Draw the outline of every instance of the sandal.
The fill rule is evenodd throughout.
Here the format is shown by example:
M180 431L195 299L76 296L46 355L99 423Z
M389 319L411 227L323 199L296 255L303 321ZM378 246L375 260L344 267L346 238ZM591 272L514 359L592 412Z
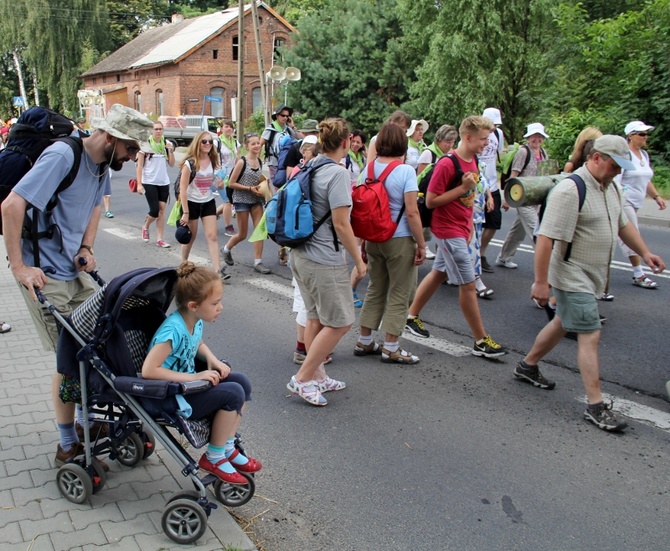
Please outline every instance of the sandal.
M485 287L482 289L477 291L477 294L479 298L490 298L494 293L495 292L491 289Z
M8 323L4 322L0 322L0 334L6 333L10 331L11 331L11 327Z
M373 340L369 345L364 345L357 341L354 348L354 355L359 356L373 355L377 355L382 354L382 347L377 343Z
M418 357L405 350L399 347L395 352L391 352L383 348L381 350L381 361L384 363L395 363L411 365L418 363L420 360Z
M645 275L638 278L633 277L633 284L637 286L649 289L653 289L657 287L657 283L649 278Z

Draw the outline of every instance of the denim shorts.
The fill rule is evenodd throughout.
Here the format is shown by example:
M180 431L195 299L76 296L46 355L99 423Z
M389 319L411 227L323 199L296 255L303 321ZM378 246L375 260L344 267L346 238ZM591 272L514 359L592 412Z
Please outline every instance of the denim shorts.
M601 330L601 325L598 308L595 296L591 293L579 292L567 292L553 287L554 296L556 297L557 307L556 314L561 321L563 329L569 332L582 333L591 333Z
M234 203L234 207L236 212L250 212L254 207L258 206L262 208L262 203L256 203L252 204L244 203Z

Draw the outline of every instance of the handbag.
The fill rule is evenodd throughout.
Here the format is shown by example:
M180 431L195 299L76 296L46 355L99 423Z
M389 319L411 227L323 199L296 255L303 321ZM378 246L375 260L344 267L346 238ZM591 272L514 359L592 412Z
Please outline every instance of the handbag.
M179 198L175 203L170 212L167 222L168 225L173 226L177 226L177 223L181 218L183 214L181 201Z

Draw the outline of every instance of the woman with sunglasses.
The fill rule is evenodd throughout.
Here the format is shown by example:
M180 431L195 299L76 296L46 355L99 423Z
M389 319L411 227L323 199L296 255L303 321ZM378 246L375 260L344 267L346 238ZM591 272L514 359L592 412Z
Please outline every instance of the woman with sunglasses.
M195 136L189 147L186 157L181 166L180 187L180 196L182 200L183 215L179 222L180 225L187 225L192 235L190 242L181 246L182 263L188 260L191 249L197 235L198 219L201 219L210 256L212 266L216 271L220 271L223 279L230 278L223 275L225 270L220 270L220 262L217 232L216 207L214 192L212 188L215 173L219 166L219 157L213 144L213 137L211 133L204 131Z
M657 204L660 210L664 210L666 206L665 200L661 197L651 180L654 173L651 167L649 156L646 150L649 132L653 130L653 126L648 125L641 121L632 121L625 126L625 134L632 154L631 159L636 168L632 170L622 170L619 182L623 190L624 200L624 213L639 231L637 212L642 206L646 196L651 197ZM633 284L646 289L654 289L658 286L657 282L646 276L642 268L640 256L619 240L620 247L624 255L628 257L633 269Z

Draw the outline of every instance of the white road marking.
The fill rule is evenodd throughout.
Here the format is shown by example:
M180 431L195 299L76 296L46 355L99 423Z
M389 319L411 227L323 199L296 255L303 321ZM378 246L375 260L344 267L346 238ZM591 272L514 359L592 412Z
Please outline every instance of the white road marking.
M471 354L471 349L462 345L448 341L444 339L434 337L426 338L417 337L408 332L404 332L403 338L410 341L456 357L466 356ZM283 296L292 300L294 294L292 287L264 278L253 278L245 280L245 282L258 288L266 290Z
M139 240L140 238L136 232L133 232L116 227L109 227L102 230L114 236L127 240ZM211 265L209 258L202 257L194 254L189 254L189 260L199 265ZM180 263L181 255L179 244L173 246L165 252L175 258L177 264ZM156 247L155 243L145 243L144 245Z
M289 286L275 282L275 281L265 278L254 278L245 280L245 282L256 287L281 295L287 298L293 299L294 293L293 288Z
M613 401L613 409L622 415L635 420L649 423L662 430L670 433L670 413L666 412L625 399L615 397L611 395L603 394L603 398L605 402ZM578 402L587 403L586 397L578 397Z
M627 271L632 271L632 266L628 263L623 261L613 260L611 264L612 269ZM670 273L654 273L646 266L642 266L646 274L658 278L670 279ZM534 250L532 246L527 244L521 244L518 249L519 251L527 253L534 254ZM504 241L497 239L492 239L491 244L501 247Z

